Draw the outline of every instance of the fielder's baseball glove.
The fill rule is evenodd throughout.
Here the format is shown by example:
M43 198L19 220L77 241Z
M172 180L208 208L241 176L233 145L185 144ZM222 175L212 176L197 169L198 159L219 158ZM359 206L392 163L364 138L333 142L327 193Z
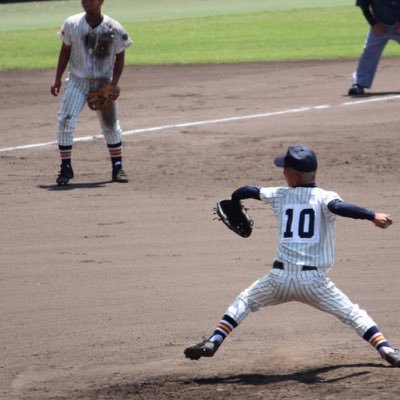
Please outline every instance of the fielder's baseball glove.
M88 105L90 109L95 110L103 110L109 108L112 104L112 102L116 100L119 96L120 92L120 88L116 86L111 86L110 84L106 84L100 88L89 93L87 100Z
M215 209L216 213L221 221L230 229L242 237L246 238L250 236L252 232L253 221L247 213L247 211L244 207L239 200L222 200L218 202Z

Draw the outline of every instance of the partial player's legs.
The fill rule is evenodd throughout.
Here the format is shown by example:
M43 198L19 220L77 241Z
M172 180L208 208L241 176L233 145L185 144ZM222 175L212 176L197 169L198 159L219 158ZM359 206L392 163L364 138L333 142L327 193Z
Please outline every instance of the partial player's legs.
M112 164L112 181L123 183L128 182L128 177L122 166L122 143L121 138L122 132L117 116L117 112L116 103L114 102L111 107L105 110L97 111L102 130L102 132L106 140Z
M65 146L59 145L59 149L61 160L61 164L59 174L57 178L56 183L60 186L62 186L68 184L69 180L73 178L74 177L74 173L72 168L71 161L72 145L70 146Z
M379 329L375 324L363 334L363 339L369 342L372 346L378 350L382 358L390 364L395 367L400 367L400 351L396 349L392 348Z
M387 361L393 366L400 367L400 352L391 347L391 346L376 324L365 310L360 309L358 305L354 303L327 278L321 276L313 282L303 283L300 282L298 286L298 300L335 316L346 324L351 325L358 335L368 342L380 353L381 357Z
M185 356L193 360L197 360L202 357L212 357L226 338L247 316L251 311L256 311L261 307L265 307L271 305L276 305L285 301L281 296L285 291L286 281L272 283L274 280L272 275L266 275L254 283L240 294L229 307L216 327L211 336L203 341L185 349L184 352Z
M358 305L352 303L348 297L343 293L328 279L323 271L312 271L289 273L275 270L269 274L258 280L240 294L226 311L221 320L210 337L186 349L184 353L187 358L197 360L202 357L212 357L225 339L247 316L250 312L255 311L262 307L272 306L291 301L299 301L334 315L343 322L352 326L361 337L372 345L380 353L381 357L395 367L400 367L400 352L392 348L375 323L364 310L360 309Z
M388 41L387 35L379 36L375 35L372 31L370 31L367 38L363 52L361 56L356 70L353 75L353 83L358 84L364 88L370 88L374 79L379 62L383 51Z
M184 353L186 357L192 360L197 360L201 358L202 357L213 357L218 348L220 344L210 338L209 339L205 339L201 342L192 346L189 347L184 350Z
M112 164L112 181L117 182L123 183L128 182L128 177L126 173L122 167L122 142L114 144L107 144L109 151L110 155Z
M364 88L370 88L374 79L378 65L384 49L391 36L388 32L381 35L376 35L371 28L367 35L363 51L361 55L356 69L353 74L353 85L349 90L348 94L352 96L357 95L364 94Z

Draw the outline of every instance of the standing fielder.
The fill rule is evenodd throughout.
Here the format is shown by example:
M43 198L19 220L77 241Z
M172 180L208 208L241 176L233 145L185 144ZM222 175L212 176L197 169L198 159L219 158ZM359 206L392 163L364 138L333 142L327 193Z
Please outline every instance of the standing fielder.
M55 79L51 87L51 92L54 96L58 96L61 86L61 78L68 64L71 66L65 90L58 115L57 136L61 160L61 167L56 183L60 185L66 185L74 176L71 160L73 137L79 116L85 106L89 92L97 89L108 83L116 88L124 67L125 49L133 43L123 28L118 22L100 12L104 0L80 0L85 12L68 18L63 24L60 34L63 42L61 47ZM108 109L96 111L98 116L103 134L106 140L112 163L112 180L118 182L127 182L128 178L122 167L122 145L121 136L122 132L117 116L116 105L114 101Z
M278 218L278 242L276 258L270 273L255 282L238 296L227 310L212 334L209 338L184 350L185 357L196 360L202 357L212 357L224 340L249 314L263 307L272 306L292 301L299 301L336 316L343 322L351 326L357 334L367 341L380 353L381 357L394 367L400 367L400 351L392 348L370 316L355 304L328 279L327 272L333 263L335 239L335 215L372 221L377 227L386 228L393 222L390 215L369 210L343 201L337 193L325 190L316 186L315 181L317 166L317 159L315 153L307 147L299 145L289 147L286 155L275 159L275 165L284 168L284 176L289 187L276 187L262 188L255 186L243 186L232 193L232 200L255 199L268 202Z

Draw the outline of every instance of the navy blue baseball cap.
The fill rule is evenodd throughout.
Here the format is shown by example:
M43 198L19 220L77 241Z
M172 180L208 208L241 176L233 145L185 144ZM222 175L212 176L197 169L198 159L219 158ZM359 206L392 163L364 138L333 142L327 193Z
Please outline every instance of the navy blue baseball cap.
M316 171L318 166L317 158L313 150L303 145L294 145L288 147L287 153L286 155L275 158L274 163L277 167L285 168L286 167L291 168L297 171L304 172L309 172Z

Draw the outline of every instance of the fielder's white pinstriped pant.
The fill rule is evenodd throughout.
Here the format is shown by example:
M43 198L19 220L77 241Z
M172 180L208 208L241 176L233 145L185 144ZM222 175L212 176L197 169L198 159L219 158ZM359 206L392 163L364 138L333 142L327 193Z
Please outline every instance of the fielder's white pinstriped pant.
M73 142L73 136L78 120L79 115L85 107L89 91L97 89L107 83L108 79L83 79L70 75L67 81L63 97L58 115L58 130L57 134L58 140L58 144L62 146L72 146ZM107 144L116 144L121 142L121 135L122 131L119 124L117 117L116 103L114 101L112 106L106 110L96 111L98 116L103 134L106 140Z
M358 305L351 302L351 300L330 281L326 274L325 270L321 268L317 270L307 271L302 271L300 266L289 264L285 264L285 270L274 269L267 275L258 280L240 294L228 309L226 314L235 320L239 325L250 312L255 311L263 307L272 306L292 301L298 301L309 305L323 311L334 315L346 324L350 325L354 328L358 335L362 337L367 330L376 324L368 315L365 310L360 309Z

